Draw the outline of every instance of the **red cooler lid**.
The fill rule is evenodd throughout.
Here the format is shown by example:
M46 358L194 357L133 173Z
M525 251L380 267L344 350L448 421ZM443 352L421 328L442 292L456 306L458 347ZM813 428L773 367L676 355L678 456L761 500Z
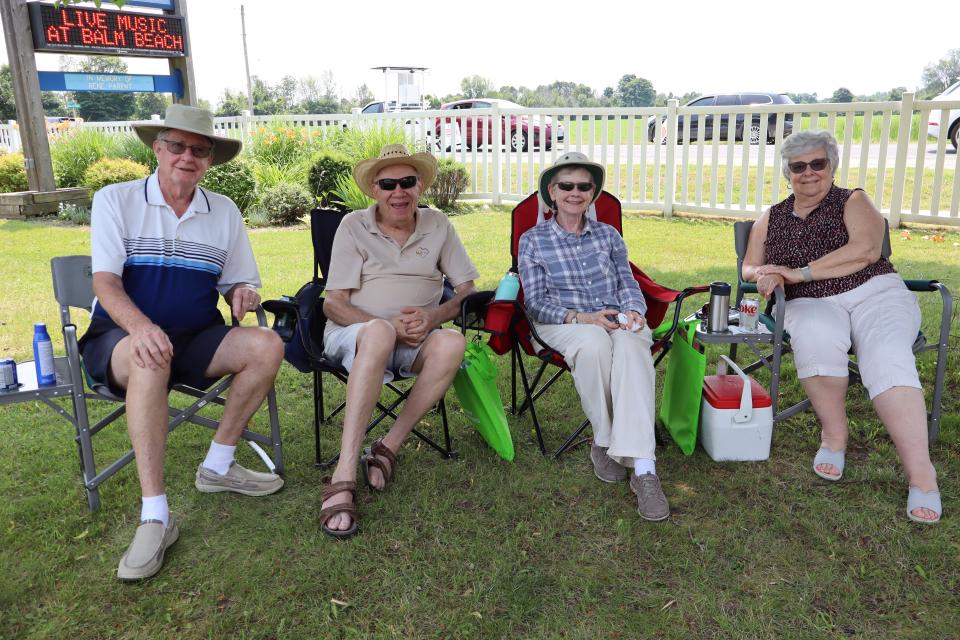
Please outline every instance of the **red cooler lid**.
M743 387L743 380L737 375L712 375L704 377L703 390L704 397L713 408L720 409L739 409ZM750 377L751 384L752 402L754 408L764 408L772 406L772 401L770 396L764 388L754 379Z

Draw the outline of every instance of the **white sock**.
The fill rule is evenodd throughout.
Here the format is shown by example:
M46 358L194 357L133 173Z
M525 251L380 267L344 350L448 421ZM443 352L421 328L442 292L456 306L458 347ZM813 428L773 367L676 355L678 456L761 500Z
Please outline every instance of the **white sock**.
M236 445L224 445L212 440L210 448L202 466L221 475L225 475L233 462Z
M166 528L169 523L169 509L166 495L163 494L158 496L142 497L142 504L140 520L141 522L149 520L160 520Z
M634 458L634 471L636 475L640 475L648 473L651 474L656 475L655 461L651 459L639 458Z

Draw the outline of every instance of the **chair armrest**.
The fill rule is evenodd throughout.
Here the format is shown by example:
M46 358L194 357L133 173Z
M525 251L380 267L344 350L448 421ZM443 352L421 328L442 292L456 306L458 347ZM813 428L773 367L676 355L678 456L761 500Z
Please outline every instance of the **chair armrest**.
M939 281L933 280L904 279L904 283L909 290L913 292L932 292L938 290Z
M484 329L484 317L487 306L493 298L495 291L480 291L468 295L461 302L461 310L458 322L462 332L465 333L468 329L474 329L479 331Z
M263 309L274 315L274 322L272 327L278 334L284 342L289 342L293 336L298 314L298 306L295 300L289 300L282 299L278 300L264 300L258 309L258 319L263 318L259 326L267 326L267 321Z
M742 281L738 284L738 288L741 293L757 293L758 291L756 282L752 282Z

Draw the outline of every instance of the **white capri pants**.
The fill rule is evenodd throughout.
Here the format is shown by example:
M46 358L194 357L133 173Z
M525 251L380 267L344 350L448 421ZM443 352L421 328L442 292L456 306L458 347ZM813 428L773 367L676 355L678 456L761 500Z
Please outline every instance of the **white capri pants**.
M898 386L921 388L912 347L920 330L921 316L916 296L908 290L898 274L894 273L874 277L859 287L838 295L821 298L798 298L785 303L785 329L789 332L799 379L816 376L848 377L848 353L852 347L857 359L862 381L872 399L891 388Z
M651 352L652 336L648 326L635 333L619 329L609 333L597 325L543 324L536 323L535 328L540 336L564 355L565 361L571 370L583 410L592 425L595 445L609 448L607 455L622 465L630 466L636 458L655 460L654 416L655 412L655 371Z

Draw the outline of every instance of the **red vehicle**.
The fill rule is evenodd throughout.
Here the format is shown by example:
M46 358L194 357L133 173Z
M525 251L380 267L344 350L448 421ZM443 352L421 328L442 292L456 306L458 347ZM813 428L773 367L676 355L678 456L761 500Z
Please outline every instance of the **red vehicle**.
M550 116L509 114L502 116L501 142L514 151L527 150L530 144L539 149L542 140L546 150L550 149L554 141L554 127L557 143L564 140L564 127L560 124L554 125ZM461 143L468 148L493 144L492 118L488 115L476 115L466 112L453 117L442 117L437 120L436 133L439 140L444 141L449 148ZM507 100L497 99L467 99L443 104L441 110L469 111L475 109L489 109L495 106L501 109L524 109L522 105Z

